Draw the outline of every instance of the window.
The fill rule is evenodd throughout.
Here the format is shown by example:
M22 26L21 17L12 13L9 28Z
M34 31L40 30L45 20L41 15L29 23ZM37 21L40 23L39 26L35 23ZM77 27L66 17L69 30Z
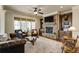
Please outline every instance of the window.
M32 23L32 29L35 29L35 22L34 21L30 23Z
M29 21L27 21L27 30L31 31L31 22Z
M27 28L30 32L32 29L35 29L35 21L27 21Z
M25 31L32 31L30 30L35 29L35 21L28 21L24 20L18 21L20 20L14 20L14 30L22 29L20 30Z
M23 30L21 31L25 31L27 27L26 21L21 21L21 28L19 28Z
M15 20L14 23L14 28L15 30L20 29L20 21Z

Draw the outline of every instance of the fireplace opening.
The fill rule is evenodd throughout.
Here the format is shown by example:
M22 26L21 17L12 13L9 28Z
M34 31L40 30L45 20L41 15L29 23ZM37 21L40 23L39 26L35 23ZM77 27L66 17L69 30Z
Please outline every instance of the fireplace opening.
M46 33L52 34L53 32L53 27L46 27Z

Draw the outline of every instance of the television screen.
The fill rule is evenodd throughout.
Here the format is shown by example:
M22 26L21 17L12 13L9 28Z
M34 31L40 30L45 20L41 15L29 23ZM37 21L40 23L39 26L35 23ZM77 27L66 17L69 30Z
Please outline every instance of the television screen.
M52 16L47 16L49 17L45 17L45 22L54 22L54 17Z

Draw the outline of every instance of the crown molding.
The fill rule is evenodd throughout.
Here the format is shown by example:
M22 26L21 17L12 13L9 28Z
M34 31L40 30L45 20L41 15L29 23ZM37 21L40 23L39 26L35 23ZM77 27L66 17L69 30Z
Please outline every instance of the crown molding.
M69 13L72 13L72 10L68 10L66 11L60 12L61 15Z
M55 12L43 15L43 17L54 15L59 13L57 11Z

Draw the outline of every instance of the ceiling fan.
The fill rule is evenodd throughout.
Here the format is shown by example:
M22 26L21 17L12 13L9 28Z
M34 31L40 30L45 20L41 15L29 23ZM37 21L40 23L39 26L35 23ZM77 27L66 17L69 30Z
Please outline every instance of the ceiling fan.
M34 13L35 15L39 14L43 14L42 10L39 8L34 8Z

